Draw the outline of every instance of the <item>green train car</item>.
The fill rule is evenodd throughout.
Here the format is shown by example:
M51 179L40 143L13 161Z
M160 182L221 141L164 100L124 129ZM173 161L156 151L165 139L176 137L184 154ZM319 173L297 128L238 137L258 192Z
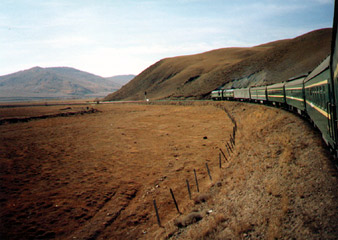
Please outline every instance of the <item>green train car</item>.
M211 92L211 99L216 100L222 100L223 98L223 91L221 90L215 90Z
M250 100L251 96L250 98L250 88L241 88L239 89L234 89L234 98L237 99L241 100L242 101L246 101Z
M286 103L285 98L285 91L284 87L285 83L283 82L284 83L279 83L267 86L267 100L270 102L274 105L282 106Z
M285 97L286 103L289 107L289 109L293 111L296 110L300 115L304 114L305 110L305 103L304 98L305 100L304 81L306 77L307 76L301 76L296 78L290 79L285 83Z
M263 86L259 87L254 87L250 88L250 93L251 99L257 101L255 102L265 103L263 102L267 101L267 91L266 86Z
M314 123L320 130L322 132L323 138L328 144L332 145L334 140L330 137L328 123L331 117L328 110L328 104L330 101L329 90L330 72L329 67L330 57L327 57L316 69L312 71L309 75L304 81L305 97L305 101L306 111L310 118Z
M233 99L234 95L234 89L226 89L223 91L223 95L225 99L229 100Z
M245 100L282 106L290 110L297 110L298 113L307 117L320 131L324 140L338 159L338 0L336 0L332 36L331 54L317 67L308 75L290 79L286 82L279 83L267 86L263 86L237 89L225 90L226 99L232 100L232 99L241 101ZM225 99L222 90L212 91L212 98L218 100Z
M234 95L234 90L232 89L218 89L220 90L215 90L211 92L211 99L216 100L229 100L233 99Z
M330 90L331 94L330 95L329 112L332 117L329 122L330 133L331 137L335 140L335 145L334 147L337 158L338 158L338 0L336 0L335 3L334 17L333 21L333 25L332 32L333 30L333 35L331 43L331 48L330 71L331 78L330 85Z

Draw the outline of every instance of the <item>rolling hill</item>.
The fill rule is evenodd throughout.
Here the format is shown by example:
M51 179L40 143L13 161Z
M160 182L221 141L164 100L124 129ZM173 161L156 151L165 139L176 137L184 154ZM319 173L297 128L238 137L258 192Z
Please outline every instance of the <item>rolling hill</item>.
M120 85L121 87L126 84L136 76L136 75L129 74L127 75L119 75L106 78L106 79L115 83L116 84Z
M122 79L123 81L127 81L124 76L115 76L111 81L111 78L106 79L102 77L82 71L73 68L65 67L57 67L49 68L33 67L33 68L26 70L3 76L0 76L0 96L3 98L9 97L14 98L18 97L22 98L27 97L73 97L94 97L96 96L101 97L119 89L123 85L118 82L113 79Z
M144 99L144 93L147 92L147 97L151 99L199 99L208 98L211 91L221 86L228 87L244 87L256 85L256 86L274 83L284 81L288 79L308 72L314 69L330 52L330 48L332 29L328 28L313 31L293 39L288 39L277 41L248 48L225 48L194 55L182 56L163 59L150 66L119 90L106 96L104 100L133 100Z

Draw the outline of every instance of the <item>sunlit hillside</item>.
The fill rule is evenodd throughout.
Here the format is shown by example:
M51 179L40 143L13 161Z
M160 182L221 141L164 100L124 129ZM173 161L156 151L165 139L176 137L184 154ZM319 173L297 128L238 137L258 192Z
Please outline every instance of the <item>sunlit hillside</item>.
M249 48L229 48L219 49L199 54L162 59L146 69L126 85L118 91L107 96L104 100L143 99L146 91L149 99L181 99L189 98L196 99L207 98L210 92L218 87L227 84L231 87L231 82L236 81L237 87L244 87L248 86L237 81L250 77L256 80L248 85L261 85L283 81L288 79L308 72L314 69L330 52L331 33L332 29L328 28L314 31L303 35L296 38L277 41Z

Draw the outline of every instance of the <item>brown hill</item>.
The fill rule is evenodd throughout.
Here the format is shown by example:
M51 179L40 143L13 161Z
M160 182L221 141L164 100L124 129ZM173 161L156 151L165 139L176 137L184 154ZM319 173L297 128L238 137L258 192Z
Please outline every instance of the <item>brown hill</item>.
M111 92L115 91L121 87L121 85L116 83L112 80L103 78L99 76L72 68L66 67L57 67L47 68L36 67L8 75L0 76L0 100L11 98L15 99L19 97L78 97L83 97L104 96Z
M118 75L106 78L104 79L108 80L121 87L126 84L136 76L137 75L129 74L127 75Z
M306 73L314 69L330 52L330 47L332 28L313 31L296 38L277 41L249 48L229 48L219 49L199 54L169 58L163 59L146 69L118 91L107 96L104 100L131 100L144 99L144 93L147 92L147 97L151 99L163 99L188 98L197 99L208 98L211 91L221 86L230 87L243 87L255 85L261 85L280 82L292 77Z

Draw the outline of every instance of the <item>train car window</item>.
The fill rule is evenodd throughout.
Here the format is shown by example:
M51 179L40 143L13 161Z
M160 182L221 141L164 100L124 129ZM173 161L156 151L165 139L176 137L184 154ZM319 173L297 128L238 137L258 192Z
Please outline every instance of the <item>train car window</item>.
M319 87L316 87L317 93L317 97L319 103L320 101L320 94Z
M324 97L322 93L322 86L319 87L320 99L320 104L323 108L324 104Z
M321 101L321 105L324 106L324 100L323 89L322 91L323 87L323 86L318 87L320 88Z

